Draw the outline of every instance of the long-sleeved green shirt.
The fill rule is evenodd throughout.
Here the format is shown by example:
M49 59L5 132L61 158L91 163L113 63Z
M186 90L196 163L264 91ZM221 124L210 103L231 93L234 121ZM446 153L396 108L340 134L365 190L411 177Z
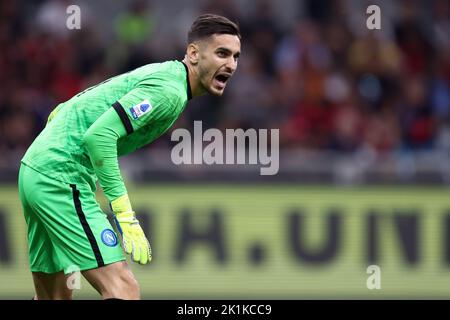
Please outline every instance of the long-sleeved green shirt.
M112 201L127 192L119 169L118 156L128 154L155 140L170 128L184 109L191 96L187 67L181 61L168 61L163 63L149 64L109 79L80 93L69 100L59 105L44 129L30 146L22 160L23 163L48 176L66 183L89 183L93 191L98 180L108 200Z

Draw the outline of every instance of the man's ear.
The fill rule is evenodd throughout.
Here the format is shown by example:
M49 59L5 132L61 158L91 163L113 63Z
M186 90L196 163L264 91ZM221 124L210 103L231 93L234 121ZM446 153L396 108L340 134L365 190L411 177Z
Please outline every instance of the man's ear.
M194 43L190 43L187 48L187 56L189 61L192 65L196 65L198 64L199 56L199 48L198 44Z

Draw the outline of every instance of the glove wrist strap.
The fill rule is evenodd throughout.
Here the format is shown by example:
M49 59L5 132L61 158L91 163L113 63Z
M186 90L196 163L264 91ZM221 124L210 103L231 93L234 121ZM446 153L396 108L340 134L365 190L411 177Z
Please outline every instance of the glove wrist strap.
M128 195L129 194L125 194L111 202L111 207L115 215L122 213L129 213L133 212L130 201Z

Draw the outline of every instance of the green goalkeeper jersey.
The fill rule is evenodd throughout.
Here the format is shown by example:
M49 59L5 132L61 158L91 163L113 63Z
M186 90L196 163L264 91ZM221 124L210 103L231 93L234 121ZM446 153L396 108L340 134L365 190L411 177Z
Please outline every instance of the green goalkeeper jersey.
M110 202L127 192L119 170L118 157L129 153L155 140L170 128L184 109L191 96L187 66L182 61L168 61L163 63L149 64L109 79L78 94L69 100L59 105L51 115L46 126L29 148L21 162L50 177L68 183L88 183L94 191L97 179Z

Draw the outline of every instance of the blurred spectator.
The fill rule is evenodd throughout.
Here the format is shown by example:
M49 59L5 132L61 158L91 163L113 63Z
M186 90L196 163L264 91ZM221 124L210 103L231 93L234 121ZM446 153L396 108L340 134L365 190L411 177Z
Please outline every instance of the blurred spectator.
M51 0L43 2L41 6L38 9L36 16L36 24L38 29L44 33L56 38L68 38L70 34L70 30L66 26L66 22L67 16L66 11L67 7L71 5L71 1L67 0Z
M403 142L405 148L412 149L429 149L433 146L436 128L436 122L431 108L426 99L426 89L424 81L421 77L414 77L405 80L403 88L405 100L400 111L400 123L403 133Z
M150 2L142 0L134 0L129 7L128 10L118 16L115 23L115 27L117 42L115 48L116 50L120 50L124 56L123 59L123 67L119 68L120 72L125 72L127 71L148 63L151 61L151 53L148 47L148 40L151 39L156 23L155 18L152 14Z
M149 2L141 0L136 0L130 5L129 10L121 14L116 21L116 31L120 42L124 44L140 44L146 41L153 32L155 22L153 17L149 13Z

